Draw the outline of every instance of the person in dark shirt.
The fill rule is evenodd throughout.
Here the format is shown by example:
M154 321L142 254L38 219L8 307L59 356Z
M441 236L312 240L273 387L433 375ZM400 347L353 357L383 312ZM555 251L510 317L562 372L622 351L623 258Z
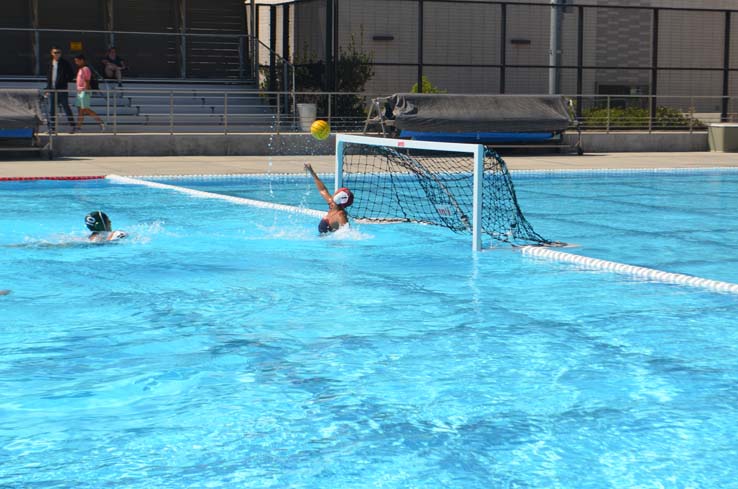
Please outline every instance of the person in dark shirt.
M51 47L51 59L48 69L46 90L52 90L47 94L49 101L49 118L50 130L55 131L57 124L56 118L57 112L57 106L61 106L74 133L75 123L68 99L68 84L74 80L74 72L70 63L62 58L62 50L56 46Z
M118 56L116 48L111 46L102 61L104 67L105 77L110 79L115 78L118 82L118 86L122 87L122 72L128 68L124 60Z

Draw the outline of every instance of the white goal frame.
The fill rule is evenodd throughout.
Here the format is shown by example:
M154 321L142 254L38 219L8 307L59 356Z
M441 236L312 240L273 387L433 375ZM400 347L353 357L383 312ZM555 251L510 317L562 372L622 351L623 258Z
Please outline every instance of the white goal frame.
M469 154L473 157L473 198L472 221L472 249L479 252L482 247L482 234L481 230L484 165L485 159L485 147L481 144L450 143L426 141L406 140L343 134L337 134L335 151L336 159L334 192L339 188L343 187L343 166L344 148L346 143L361 144L371 146L383 146L401 149L405 148Z

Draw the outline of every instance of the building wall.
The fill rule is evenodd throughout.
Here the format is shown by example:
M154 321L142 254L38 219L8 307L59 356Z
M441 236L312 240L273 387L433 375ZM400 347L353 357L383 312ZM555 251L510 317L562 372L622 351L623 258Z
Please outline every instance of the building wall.
M588 0L580 2L573 0L563 14L561 87L563 93L574 94L577 89L577 45L578 3L611 8L584 8L583 94L610 93L649 94L651 81L653 7L715 9L711 12L663 10L659 11L658 94L665 95L695 97L709 94L715 98L682 101L701 110L716 110L722 94L722 79L725 14L720 9L738 9L737 0ZM479 0L455 4L424 0L423 72L434 85L451 93L498 93L501 88L499 66L501 59L501 29L502 7ZM339 44L344 46L353 38L366 50L372 52L377 66L366 90L373 93L390 93L410 90L417 80L418 2L402 0L339 0ZM504 46L506 68L505 93L545 93L548 89L550 7L527 5L528 0L510 0L507 10L507 38ZM297 3L295 10L294 36L295 50L309 50L322 60L325 43L322 23L325 17L325 0ZM738 11L731 18L731 68L738 68ZM738 73L730 75L731 94L738 95ZM614 8L623 5L642 8Z

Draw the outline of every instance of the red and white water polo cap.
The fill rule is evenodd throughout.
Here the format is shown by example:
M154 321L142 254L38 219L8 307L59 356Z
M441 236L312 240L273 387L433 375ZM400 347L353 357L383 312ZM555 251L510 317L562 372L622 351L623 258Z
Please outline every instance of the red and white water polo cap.
M344 188L339 188L333 196L333 200L336 205L343 207L347 207L352 205L354 198L353 194L348 188L342 187Z

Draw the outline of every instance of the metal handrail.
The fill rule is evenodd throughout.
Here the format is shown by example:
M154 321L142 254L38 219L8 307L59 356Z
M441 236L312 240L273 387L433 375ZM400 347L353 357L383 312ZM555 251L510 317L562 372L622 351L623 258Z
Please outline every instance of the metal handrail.
M366 116L343 116L334 114L337 98L350 96L357 97L367 103L386 94L375 94L363 92L334 92L231 90L179 88L170 89L134 88L110 88L91 91L104 99L99 108L116 136L122 127L132 128L159 127L169 134L196 132L221 132L227 135L248 130L266 132L297 131L300 127L300 119L296 109L282 112L282 95L292 96L295 103L302 97L308 97L317 102L321 110L317 118L326 118L337 130L362 127ZM590 131L652 131L680 129L691 132L704 129L705 124L722 120L718 110L698 112L694 109L705 101L720 102L738 103L738 97L708 96L659 96L655 98L670 101L672 108L678 108L681 119L659 121L651 112L652 95L579 95L564 96L573 100L587 101L590 107L601 107L605 112L604 117L579 118L572 127ZM614 116L614 102L639 100L647 114L632 116L619 122ZM74 93L76 90L40 90L55 102L58 93ZM134 104L135 99L157 96L161 97L160 103ZM182 103L184 96L188 101L201 95L204 102L200 104ZM276 110L267 110L269 100L276 100ZM51 122L58 127L60 110L56 110L57 117ZM735 112L728 112L729 120L735 120L738 116ZM121 114L121 108L129 108L133 114ZM207 103L205 97L216 99ZM146 107L153 108L154 112L147 112ZM205 114L202 108L211 110ZM167 111L157 112L165 107Z
M40 28L6 27L0 27L0 31L44 32L73 32L78 33L101 34L146 35L159 35L179 37L185 36L190 37L217 37L240 38L248 38L253 36L248 34L230 33L219 33L215 32L211 33L181 32L162 32L140 31L101 30L89 29L77 29L73 31L66 29Z

